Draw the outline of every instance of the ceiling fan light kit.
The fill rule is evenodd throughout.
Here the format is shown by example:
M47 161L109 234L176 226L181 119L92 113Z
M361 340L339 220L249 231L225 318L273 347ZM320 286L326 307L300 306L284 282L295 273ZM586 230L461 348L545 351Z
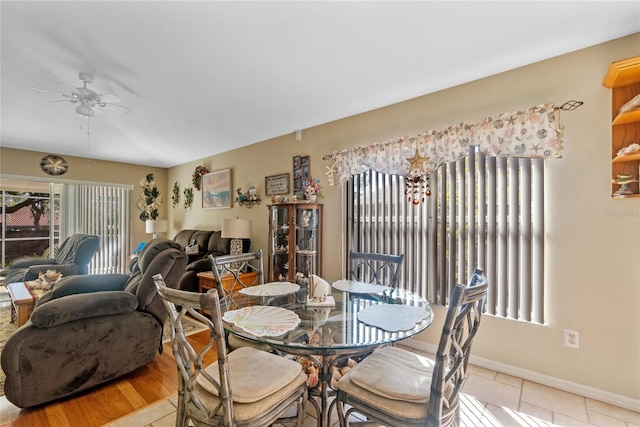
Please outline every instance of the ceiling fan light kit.
M130 108L114 104L122 101L116 96L109 93L99 94L88 88L88 84L92 83L94 78L89 72L79 72L79 78L83 83L83 87L74 87L70 85L70 94L66 93L52 92L65 98L65 99L53 101L50 102L63 102L80 103L75 110L78 115L84 118L89 118L94 116L95 112L94 108L97 106L102 107L112 106L119 107L128 112ZM48 90L38 89L48 93L52 93Z
M79 116L87 118L93 117L95 113L93 109L85 104L81 104L80 106L76 107L76 112Z

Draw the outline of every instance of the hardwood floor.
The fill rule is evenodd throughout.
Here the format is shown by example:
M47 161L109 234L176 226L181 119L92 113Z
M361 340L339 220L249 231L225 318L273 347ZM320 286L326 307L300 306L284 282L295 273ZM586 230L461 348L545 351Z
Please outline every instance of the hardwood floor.
M166 398L176 393L178 388L176 366L170 343L163 344L163 353L159 355L154 362L112 382L71 397L30 409L21 409L8 402L4 396L0 398L0 427L96 427L101 426L155 402ZM204 331L188 337L196 348L201 348L208 340L210 332ZM213 350L208 353L204 364L210 364L216 360L216 352Z
M462 426L474 427L481 426L533 427L572 426L618 426L633 427L640 426L640 413L621 408L483 368L470 365L470 375L464 389L462 408ZM169 402L177 391L177 379L176 368L170 345L165 344L163 354L158 356L155 362L113 382L94 389L89 392L36 408L21 410L10 404L4 397L0 397L0 427L94 427L103 426L118 420L118 425L159 427L175 424L175 404L169 404L162 406L170 408L169 412L158 415L153 407L143 408L153 403ZM199 348L208 340L208 331L189 336L190 341ZM136 422L125 422L117 419L136 412ZM215 352L210 352L205 363L212 363L216 357ZM310 418L307 425L314 425L316 421Z

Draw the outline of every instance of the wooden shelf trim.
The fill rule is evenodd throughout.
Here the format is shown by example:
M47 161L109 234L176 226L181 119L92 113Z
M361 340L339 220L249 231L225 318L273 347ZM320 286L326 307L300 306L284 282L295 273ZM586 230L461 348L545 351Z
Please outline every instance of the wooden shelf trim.
M612 63L603 81L603 86L611 89L614 88L628 85L640 81L640 56L633 57L618 61Z
M611 124L615 125L620 125L632 123L640 122L640 109L636 110L630 111L624 113L618 114Z
M640 198L640 194L631 194L621 195L613 194L612 197L612 199L618 199L635 198Z
M640 161L640 152L633 152L635 153L631 153L623 155L616 156L612 161L614 163L629 162L636 161Z

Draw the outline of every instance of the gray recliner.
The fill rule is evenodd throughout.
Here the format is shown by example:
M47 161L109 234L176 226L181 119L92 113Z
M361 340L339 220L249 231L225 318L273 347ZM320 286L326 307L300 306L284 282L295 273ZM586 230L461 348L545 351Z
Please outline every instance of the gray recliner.
M177 288L188 258L179 244L167 239L153 239L130 265L130 274L85 275L64 277L38 301L30 319L8 339L1 354L0 363L6 375L5 394L9 401L21 408L34 406L68 396L117 378L153 361L162 349L163 326L167 318L167 312L151 276L161 274L168 286Z
M99 236L83 234L73 234L63 241L58 250L55 258L39 257L27 257L21 258L12 263L7 272L5 279L5 283L10 283L37 280L39 272L45 272L48 270L54 270L62 273L63 277L75 275L84 275L88 273L88 265L99 247Z

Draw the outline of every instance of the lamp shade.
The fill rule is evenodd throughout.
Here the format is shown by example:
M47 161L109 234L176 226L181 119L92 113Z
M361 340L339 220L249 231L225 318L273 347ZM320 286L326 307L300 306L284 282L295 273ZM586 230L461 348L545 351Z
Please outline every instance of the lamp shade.
M251 237L251 220L237 219L224 219L222 224L221 235L222 238L240 239L247 239Z
M153 234L162 233L168 231L168 224L167 220L146 220L145 224L146 232L147 233L155 233Z

